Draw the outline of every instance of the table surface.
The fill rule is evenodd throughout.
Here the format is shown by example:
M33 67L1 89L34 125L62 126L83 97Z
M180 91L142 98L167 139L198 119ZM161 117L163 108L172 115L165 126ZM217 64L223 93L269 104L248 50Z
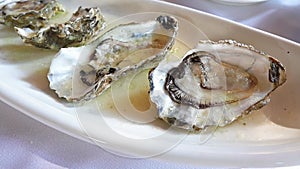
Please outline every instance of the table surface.
M120 157L109 153L98 147L74 138L58 131L30 118L0 101L0 168L92 168L120 168L124 169L135 168L180 168L187 169L196 167L178 162L179 163L171 163L154 159L129 159ZM260 29L281 36L299 43L300 41L300 0L270 0L266 2L253 5L239 6L233 6L221 4L208 0L166 0L169 2L186 6L223 17L234 21Z

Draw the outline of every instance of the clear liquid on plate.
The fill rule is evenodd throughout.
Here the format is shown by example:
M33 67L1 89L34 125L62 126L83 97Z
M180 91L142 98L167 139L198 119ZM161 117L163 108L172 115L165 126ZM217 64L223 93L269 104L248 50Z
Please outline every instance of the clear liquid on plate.
M118 98L112 98L115 99L110 101L114 102L117 100L129 100L129 103L137 110L141 112L143 112L149 110L151 105L149 96L149 92L150 88L149 85L148 76L150 69L145 69L143 70L137 71L136 73L130 74L127 76L121 79L114 84L112 85L110 93L111 92L115 92L118 96ZM173 48L170 53L167 57L168 59L173 60L172 58L175 57L175 59L179 59L184 56L185 53L190 49L187 45L180 41L176 41ZM102 95L99 97L109 97L109 95ZM121 93L116 92L114 90L124 91ZM110 98L105 98L105 100L110 100ZM126 86L126 83L129 83L129 86ZM125 94L128 90L128 96ZM142 54L144 53L139 53Z

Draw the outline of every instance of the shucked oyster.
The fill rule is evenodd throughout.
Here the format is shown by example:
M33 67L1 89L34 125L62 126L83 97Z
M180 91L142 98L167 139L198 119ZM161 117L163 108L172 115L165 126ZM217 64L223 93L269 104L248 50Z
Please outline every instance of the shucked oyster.
M89 45L77 48L63 48L53 60L51 64L48 76L50 87L55 90L59 97L61 97L71 101L90 100L104 92L111 84L129 73L142 68L157 66L158 62L161 61L172 47L174 43L178 27L177 19L169 16L158 16L155 20L139 23L122 24L113 28L106 32L96 41Z
M93 39L98 33L100 31L104 28L105 24L104 18L102 15L101 11L98 7L90 8L85 8L79 7L78 9L66 23L60 24L55 24L48 26L36 31L29 28L16 28L17 33L19 34L25 43L28 43L41 48L55 49L59 49L63 47L75 46L79 46L88 43L93 40Z
M246 45L229 40L216 42L206 41L200 42L196 49L189 51L184 58L180 61L169 63L166 60L160 63L158 67L149 74L150 86L150 94L151 100L158 106L158 116L170 124L188 130L199 130L209 126L224 126L232 122L242 115L247 114L251 111L261 108L269 102L269 94L286 81L285 69L280 62L270 56L256 50L251 46Z
M0 2L0 22L1 24L5 24L11 26L16 26L22 28L24 27L28 27L32 29L35 29L43 27L49 20L51 18L59 12L63 11L62 5L57 2L57 0L17 0L19 1L13 0L6 0L2 2Z

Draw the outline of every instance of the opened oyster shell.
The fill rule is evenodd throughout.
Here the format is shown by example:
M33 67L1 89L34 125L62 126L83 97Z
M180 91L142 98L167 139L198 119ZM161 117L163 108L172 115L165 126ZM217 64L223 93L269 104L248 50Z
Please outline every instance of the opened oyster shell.
M170 124L188 130L198 130L203 129L209 126L224 126L231 123L239 117L252 111L261 108L269 102L269 94L286 81L285 69L280 62L270 56L256 50L252 46L246 45L230 40L218 41L220 42L204 41L200 42L196 49L189 51L181 61L168 62L167 60L162 61L149 75L150 85L151 90L150 93L151 100L157 105L158 111L158 116Z
M26 44L27 43L33 45L37 47L51 49L59 49L65 47L76 46L80 46L88 43L92 41L104 27L105 23L104 18L101 12L100 8L96 7L92 8L85 8L79 7L78 9L66 23L60 24L54 24L43 28L37 31L29 28L16 28L17 32Z
M122 24L111 29L106 32L96 41L89 45L77 48L63 48L56 57L52 60L48 77L51 89L55 90L59 97L65 98L69 101L74 101L89 100L94 98L102 93L111 86L112 83L131 72L144 68L157 66L158 62L162 60L170 49L172 48L178 28L178 24L175 18L168 16L158 16L155 20L139 23Z
M45 26L51 18L59 12L63 11L62 5L55 0L17 0L19 1L13 0L5 0L7 1L0 2L0 23L3 24L10 26L16 26L22 28L24 27L28 27L32 29L37 29Z

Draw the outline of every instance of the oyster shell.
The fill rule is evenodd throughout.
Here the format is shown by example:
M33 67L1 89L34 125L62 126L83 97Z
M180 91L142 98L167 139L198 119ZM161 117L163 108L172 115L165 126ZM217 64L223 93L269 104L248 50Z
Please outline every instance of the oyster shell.
M158 62L161 61L172 47L174 43L178 28L178 24L176 19L170 16L160 16L155 19L146 22L122 24L115 27L107 31L96 41L89 45L77 48L63 48L56 57L52 61L48 75L51 89L55 90L59 97L65 98L69 101L74 101L89 100L94 98L102 93L111 86L113 82L130 73L143 68L157 66Z
M44 26L48 23L49 19L51 18L59 12L60 12L64 11L61 4L56 1L58 0L17 0L19 1L13 0L5 0L7 1L0 2L0 23L3 24L10 26L16 26L22 28L24 27L28 27L32 29L36 29L40 28Z
M285 69L280 62L270 56L256 50L251 46L243 44L230 40L223 40L218 42L206 41L200 42L196 48L188 52L181 61L168 62L164 59L149 75L151 100L157 105L158 112L158 116L168 123L177 127L193 131L203 129L209 126L224 126L231 123L239 117L252 111L261 108L269 102L269 94L286 81Z
M16 28L17 32L26 44L27 43L41 48L54 49L59 49L63 47L75 46L79 46L83 45L92 41L99 32L104 28L105 24L104 18L101 12L100 8L96 7L92 8L85 8L79 7L78 9L66 23L60 24L54 24L43 28L37 31L33 30L29 28Z

